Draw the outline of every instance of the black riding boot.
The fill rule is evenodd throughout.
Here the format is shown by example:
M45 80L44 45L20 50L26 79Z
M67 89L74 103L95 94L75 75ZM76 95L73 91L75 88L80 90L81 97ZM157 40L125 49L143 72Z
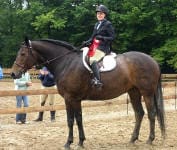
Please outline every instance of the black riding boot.
M91 66L93 72L94 78L95 79L92 79L93 84L97 86L98 87L104 86L103 85L103 83L101 83L101 79L98 65L96 61L94 61Z
M37 119L33 121L43 121L43 112L39 112L39 115Z
M51 117L51 121L55 121L55 112L57 111L50 111Z
M26 113L22 113L24 114L21 114L21 121L22 123L26 123Z

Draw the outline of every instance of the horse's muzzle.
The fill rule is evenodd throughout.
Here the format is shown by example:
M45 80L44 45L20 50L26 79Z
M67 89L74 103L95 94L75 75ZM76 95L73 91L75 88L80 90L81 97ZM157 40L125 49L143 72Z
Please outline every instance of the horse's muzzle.
M11 76L13 79L17 79L21 78L21 74L18 74L18 75L13 72L12 71Z
M16 79L16 77L15 73L12 72L11 75L12 78L15 79Z

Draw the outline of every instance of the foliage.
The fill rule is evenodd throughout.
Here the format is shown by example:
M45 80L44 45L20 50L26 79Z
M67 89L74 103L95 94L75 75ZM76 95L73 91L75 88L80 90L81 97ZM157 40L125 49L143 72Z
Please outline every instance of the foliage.
M58 19L55 15L56 10L54 8L53 10L46 13L47 14L42 14L38 16L36 16L35 21L32 23L30 24L34 27L35 31L36 31L42 35L42 37L46 37L44 36L48 37L51 33L51 30L54 29L63 29L65 27L65 23L66 23L65 19L59 18Z
M112 23L116 32L116 38L113 44L114 52L121 53L128 51L138 51L146 53L153 56L160 64L163 72L172 72L177 71L176 37L177 37L177 0L101 0L47 0L16 0L18 1L10 0L0 0L0 7L0 63L4 67L11 67L21 42L24 40L24 36L28 35L32 39L49 38L67 41L77 46L81 45L81 43L89 38L91 34L96 21L95 12L95 8L98 4L102 3L109 7L110 12L108 18Z
M163 69L166 73L165 69L166 69L168 68L163 67L167 65L171 67L169 68L174 68L177 72L177 39L169 39L171 40L167 40L165 44L161 47L157 49L154 49L152 52L152 53L154 57L159 63L161 65L162 71ZM169 70L168 71L169 73Z

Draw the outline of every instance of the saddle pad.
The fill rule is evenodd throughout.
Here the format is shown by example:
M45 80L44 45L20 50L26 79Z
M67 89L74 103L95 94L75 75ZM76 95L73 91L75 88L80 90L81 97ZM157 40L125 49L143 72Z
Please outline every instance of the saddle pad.
M106 55L103 59L103 60L102 64L100 68L100 72L104 72L113 70L116 66L116 58L115 60L116 54L112 52L111 53L110 55ZM90 67L91 66L87 64L86 60L89 49L88 47L84 47L83 49L82 47L83 53L83 58L82 60L84 65L86 69L90 71L92 74L92 71Z
M115 58L116 54L114 53L109 54L111 55L107 55L103 58L103 62L101 67L100 68L100 72L104 72L113 70L116 66L116 59Z

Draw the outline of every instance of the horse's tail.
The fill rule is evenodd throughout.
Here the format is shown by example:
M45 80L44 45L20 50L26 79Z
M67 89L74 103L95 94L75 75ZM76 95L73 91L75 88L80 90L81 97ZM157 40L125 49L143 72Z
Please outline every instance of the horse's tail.
M160 75L157 88L155 94L154 98L155 100L155 104L157 115L157 119L159 123L162 135L162 136L164 139L166 134L165 121L165 116L164 107L164 103L162 91L161 78L161 77Z

